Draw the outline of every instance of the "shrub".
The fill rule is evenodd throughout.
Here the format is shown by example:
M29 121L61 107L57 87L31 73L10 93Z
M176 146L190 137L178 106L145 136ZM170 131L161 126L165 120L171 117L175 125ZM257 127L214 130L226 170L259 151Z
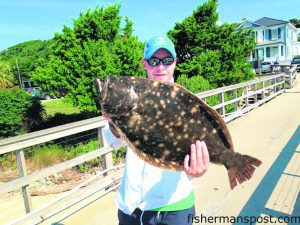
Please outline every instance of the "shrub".
M44 109L39 99L35 98L33 98L32 97L30 106L27 109L25 114L23 118L23 124L26 132L28 132L37 131L41 126L46 118L45 110Z
M43 109L39 101L31 96L23 90L19 89L21 88L13 87L15 88L3 89L0 90L0 138L5 138L32 131L43 119L42 118Z
M114 164L116 164L120 163L124 160L126 153L127 147L120 147L122 148L118 149L118 151L113 151L112 155Z
M0 171L2 170L4 171L9 169L13 171L15 171L17 168L16 156L15 153L7 153L3 155L0 155Z
M47 167L52 165L66 160L67 158L63 148L57 145L53 145L40 150L36 151L34 155L32 160L34 165L37 167L41 168L42 167Z
M39 130L44 129L45 129L62 125L87 119L97 116L99 116L100 115L92 112L82 111L84 112L76 113L75 113L68 115L61 113L57 113L54 115L48 116L46 120L41 124L40 125Z
M197 75L190 78L187 77L187 75L183 74L177 78L176 82L183 86L193 93L196 93L211 89L210 88L210 85L208 81L201 76Z
M26 113L26 111L29 107L31 102L31 96L24 91L18 88L12 88L8 89L1 89L0 92L0 137L5 138L10 136L14 136L24 132L23 119Z

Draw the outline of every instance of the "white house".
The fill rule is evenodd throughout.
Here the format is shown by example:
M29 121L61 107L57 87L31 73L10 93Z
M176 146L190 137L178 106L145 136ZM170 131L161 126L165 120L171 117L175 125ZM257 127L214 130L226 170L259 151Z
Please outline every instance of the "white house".
M294 55L300 55L300 42L297 41L297 37L299 33L299 29L298 29L290 23L291 22L264 17L254 22L244 19L242 23L236 29L246 28L244 29L253 29L255 37L256 43L256 48L249 57L249 61L256 61L258 58L263 61L275 62L276 61L290 61Z

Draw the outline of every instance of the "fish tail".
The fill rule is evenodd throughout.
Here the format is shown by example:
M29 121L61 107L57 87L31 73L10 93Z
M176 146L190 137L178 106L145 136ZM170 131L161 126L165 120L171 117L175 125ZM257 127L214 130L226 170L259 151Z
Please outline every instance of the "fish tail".
M240 184L247 180L249 180L252 176L256 167L258 167L262 162L258 159L254 157L247 155L242 155L238 153L236 153L233 160L232 160L228 166L225 165L228 171L228 173L230 184L231 189L233 189L238 183Z

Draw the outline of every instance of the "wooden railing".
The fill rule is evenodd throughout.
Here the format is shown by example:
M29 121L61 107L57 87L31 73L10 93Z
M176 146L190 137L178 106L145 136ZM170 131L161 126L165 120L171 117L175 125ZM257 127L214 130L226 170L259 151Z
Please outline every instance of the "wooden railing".
M89 119L52 128L26 134L15 137L5 139L0 141L0 155L12 152L16 152L17 164L20 177L12 181L0 185L0 194L7 193L20 188L23 196L26 213L31 213L30 215L34 214L30 194L29 185L35 181L49 176L80 164L92 159L103 156L105 168L110 171L116 169L113 167L112 154L112 150L103 137L103 130L105 123L104 117L97 117L95 118ZM90 130L97 129L98 131L99 142L102 146L98 149L86 154L58 164L28 175L27 173L23 149L27 147L33 146L64 137ZM115 181L112 177L109 184L110 185ZM19 222L24 223L23 219ZM104 172L101 176L106 174ZM116 167L117 170L120 167ZM12 224L18 224L17 222Z
M27 224L23 222L32 219L40 209L33 209L31 201L29 186L32 182L70 168L97 157L104 157L106 172L101 173L98 177L107 175L107 171L115 170L119 171L119 166L114 168L112 160L112 150L103 137L103 129L105 125L105 120L101 117L98 117L69 124L22 135L6 139L0 141L0 155L11 152L15 152L17 160L19 175L20 177L12 181L0 185L0 194L7 193L17 189L21 188L27 215L8 224ZM216 104L212 107L217 110L226 122L228 122L236 118L283 93L288 83L288 87L291 88L296 80L296 74L293 67L287 74L280 74L225 87L199 93L198 97L209 103L210 99L217 99ZM99 141L101 144L100 148L81 156L36 172L28 175L26 168L23 149L27 147L33 146L57 139L93 129L97 129ZM108 176L104 182L105 194L118 187L115 185L116 180L122 178L114 173L112 176ZM69 208L73 203L78 201L73 199L72 201L64 206ZM55 208L55 212L64 210L64 207L60 207L59 210ZM50 217L53 213L49 213L42 218Z
M288 81L289 86L291 89L294 85L296 81L297 77L297 65L293 65L291 68L285 71L286 76L285 76Z
M288 84L290 85L291 88L294 84L296 79L297 73L297 65L282 65L278 64L280 65L270 65L270 73L272 74L281 73L285 73L286 75L286 79L288 80Z
M286 75L282 74L277 75L250 81L234 85L224 87L204 92L197 94L198 97L205 101L213 96L217 96L217 100L218 98L220 103L211 107L217 110L226 122L228 122L240 116L254 108L266 102L280 94L284 92L285 86L285 76ZM233 96L230 100L225 101L226 94ZM232 106L230 111L226 110L226 106L230 105Z

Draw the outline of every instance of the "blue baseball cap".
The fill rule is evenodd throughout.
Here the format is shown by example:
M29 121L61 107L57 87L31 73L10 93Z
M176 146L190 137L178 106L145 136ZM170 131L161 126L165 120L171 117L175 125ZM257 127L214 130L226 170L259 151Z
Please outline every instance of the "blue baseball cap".
M160 49L164 49L170 52L174 58L176 58L176 54L174 45L173 43L168 37L164 36L155 36L151 38L146 42L144 50L144 55L145 59L150 59L156 51Z

